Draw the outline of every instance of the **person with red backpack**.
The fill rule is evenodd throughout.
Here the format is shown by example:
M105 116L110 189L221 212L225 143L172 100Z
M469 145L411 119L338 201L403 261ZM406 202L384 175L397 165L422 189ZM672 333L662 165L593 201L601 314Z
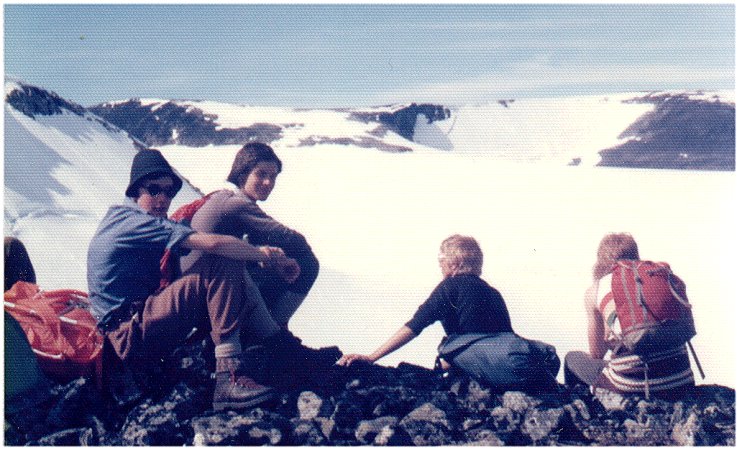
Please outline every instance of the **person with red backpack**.
M216 360L215 387L213 402L214 409L250 407L272 398L276 391L271 387L262 385L245 375L246 359L241 348L240 337L242 330L248 327L246 316L253 308L256 301L244 288L242 276L246 261L296 268L296 262L286 257L281 249L268 246L256 247L232 236L197 232L188 226L167 219L169 206L182 185L182 181L158 150L144 148L135 155L131 169L130 182L125 192L127 203L112 206L102 220L89 245L87 271L91 312L110 347L125 367L136 373L150 373L168 355L181 345L194 328L210 330ZM166 249L179 256L193 250L203 252L203 257L164 288L160 289L160 261Z
M581 384L625 394L635 393L667 399L676 399L688 395L695 384L687 350L689 339L695 335L691 306L686 299L685 284L674 275L667 264L640 260L637 244L632 236L626 233L613 233L605 236L599 244L597 261L593 269L594 282L586 292L584 301L588 319L589 353L575 351L567 353L564 365L565 383L570 386Z

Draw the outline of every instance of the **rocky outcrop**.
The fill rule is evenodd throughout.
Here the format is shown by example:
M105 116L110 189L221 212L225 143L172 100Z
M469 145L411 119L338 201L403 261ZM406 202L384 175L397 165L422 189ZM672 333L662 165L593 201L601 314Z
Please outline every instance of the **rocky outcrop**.
M429 124L435 121L443 120L451 117L451 113L450 109L440 105L412 103L408 106L400 108L392 112L354 112L350 115L352 119L366 122L379 122L383 124L406 139L412 141L414 134L414 129L418 115L423 114L427 119L427 123Z
M567 389L562 386L554 391L536 393L496 392L464 376L446 376L408 363L395 368L354 364L351 368L333 366L306 378L302 386L284 391L276 400L253 409L216 412L211 410L212 382L208 375L208 361L201 356L205 343L189 347L167 363L171 369L157 377L143 396L125 406L100 395L89 381L80 379L55 388L52 399L41 407L14 417L6 417L5 445L168 445L350 445L405 446L476 445L679 445L735 445L735 394L733 389L719 386L699 386L691 397L674 402L611 394L592 395L586 388Z
M18 84L18 86L6 95L6 102L19 111L32 118L38 115L48 116L62 113L66 111L82 117L85 112L84 107L68 101L62 98L55 93L36 87L22 84Z
M142 104L140 100L133 99L125 102L99 105L88 108L92 112L124 130L151 147L176 144L194 147L201 147L209 145L241 145L255 141L269 143L281 137L282 127L272 124L258 123L248 127L234 128L223 128L218 125L216 115L208 114L193 106L181 105L171 101L149 105Z
M197 147L209 145L240 145L255 141L270 143L282 137L282 127L274 124L261 123L239 128L223 128L219 126L217 115L208 114L190 104L181 104L173 101L144 104L137 98L123 102L108 103L90 107L90 111L126 131L149 146L155 146L175 144ZM450 110L440 105L420 104L413 104L391 111L374 111L350 112L350 118L364 122L377 122L383 125L383 132L391 130L411 141L414 134L414 129L418 114L424 115L430 123L450 117ZM301 146L309 146L321 143L333 143L377 149L390 152L401 152L412 151L409 147L385 144L379 139L364 136L357 139L314 136L300 143ZM297 126L301 124L293 124L285 126Z
M600 166L643 168L707 170L735 170L735 109L734 104L721 101L717 98L709 100L692 99L687 95L651 94L630 100L637 103L651 103L655 105L654 111L644 115L624 131L619 138L631 140L623 144L600 152L601 157Z

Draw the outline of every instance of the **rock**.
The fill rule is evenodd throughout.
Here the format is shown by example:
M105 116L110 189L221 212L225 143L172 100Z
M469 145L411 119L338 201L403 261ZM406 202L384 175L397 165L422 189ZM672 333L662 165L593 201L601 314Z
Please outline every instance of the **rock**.
M353 429L359 422L365 418L365 414L360 401L354 402L346 400L337 402L335 410L331 418L333 419L336 427Z
M400 421L400 425L407 433L410 437L414 445L421 446L429 445L433 446L454 444L450 431L450 427L444 411L439 409L434 405L430 403L426 403L414 410Z
M429 123L450 118L451 114L450 109L440 105L424 104L413 104L403 107L392 112L369 113L357 112L352 113L352 118L363 121L379 121L408 140L412 140L414 133L414 129L418 115L423 115Z
M521 414L527 410L535 407L541 403L541 400L531 397L525 393L514 391L503 393L502 400L502 405L516 413Z
M499 438L497 434L492 431L488 429L480 429L472 431L466 434L466 438L467 440L466 445L475 446L492 446L496 447L505 445L503 441Z
M6 417L4 445L133 446L226 445L230 446L279 445L355 446L359 445L400 446L482 445L487 446L568 445L627 446L636 445L735 446L735 397L733 389L720 386L698 386L692 395L675 402L648 400L636 395L622 395L575 388L536 394L517 392L494 393L468 377L453 375L443 379L434 372L410 364L393 368L371 365L334 369L323 383L281 392L279 398L255 408L238 411L215 412L211 410L212 385L208 367L211 363L199 353L212 353L201 345L192 345L176 357L162 376L166 381L129 406L119 405L100 396L89 381L81 379L54 388L50 400L25 417Z
M322 432L325 437L330 438L335 427L335 422L333 419L318 417L314 420L319 426Z
M171 101L154 104L145 104L136 99L110 104L103 104L87 108L90 111L114 125L123 129L149 146L157 147L162 145L175 144L196 147L201 147L212 144L219 145L242 145L254 141L269 143L282 136L282 126L264 123L256 123L248 127L230 128L220 126L217 115L207 114L192 104Z
M300 394L297 403L300 419L304 421L313 419L320 415L320 411L323 404L323 400L313 392L309 391L305 391Z
M71 428L82 424L88 410L90 412L90 406L101 402L90 382L83 378L78 378L59 388L55 397L54 404L48 413L46 421L49 427L56 429Z
M468 392L466 396L466 402L471 408L481 410L491 409L490 408L495 401L495 399L490 390L481 386L476 380L471 380L468 386Z
M561 418L566 416L562 408L542 410L530 410L525 416L521 429L522 432L529 436L532 441L536 443L551 439L550 434L555 430L562 429L561 422Z
M570 415L573 420L582 420L587 421L591 419L591 415L587 406L585 402L580 399L576 399L570 404L564 406L564 408Z
M630 403L626 397L620 394L610 391L603 389L595 389L595 396L604 407L608 411L622 411L626 409Z
M121 432L122 444L136 446L141 445L149 446L156 445L183 445L191 440L190 428L181 426L185 421L197 413L193 408L195 392L185 385L180 384L162 401L157 402L150 398L132 410Z
M356 428L355 437L362 444L370 444L375 443L375 439L380 436L379 441L386 442L391 435L398 422L398 418L393 416L384 416L373 420L361 421Z
M82 106L68 101L64 99L57 94L37 87L25 85L21 85L18 89L6 94L6 102L22 113L32 118L38 115L48 115L62 114L65 110L82 117L85 110Z
M692 413L685 422L674 424L671 438L676 445L685 446L693 446L697 445L697 436L701 430L701 424L697 414Z
M640 421L629 419L624 420L624 426L626 430L625 434L627 445L647 446L666 445L670 443L671 434L667 423L661 416L648 416L644 421Z
M515 413L512 409L506 407L500 406L493 409L490 414L491 415L491 419L495 429L502 432L511 432L517 429L521 421L521 416L519 413Z
M285 431L292 428L285 419L273 416L260 409L254 409L245 414L239 414L233 411L197 418L191 421L194 436L192 440L193 445L203 446L208 445L277 445L283 442Z
M307 420L293 420L294 425L292 443L294 445L304 445L317 446L324 445L326 438L322 431L315 422Z
M431 403L426 403L411 412L403 418L400 424L404 424L413 421L423 421L441 425L448 429L450 426L446 418L446 413Z
M91 428L77 428L60 431L44 437L32 444L35 446L95 446L99 445L97 437Z

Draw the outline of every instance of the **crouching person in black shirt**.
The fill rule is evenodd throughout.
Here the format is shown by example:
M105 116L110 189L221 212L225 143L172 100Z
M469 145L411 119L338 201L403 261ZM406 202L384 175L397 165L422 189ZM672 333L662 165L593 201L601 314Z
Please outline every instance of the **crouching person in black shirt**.
M483 254L476 240L471 237L454 235L443 241L440 248L439 263L443 276L443 280L416 312L413 318L384 343L369 355L357 354L344 355L337 364L348 366L355 361L364 361L372 363L398 349L416 337L426 327L439 320L448 336L441 344L439 353L446 368L449 364L500 390L531 387L552 383L561 363L552 347L541 342L529 341L514 334L506 305L501 294L481 278Z

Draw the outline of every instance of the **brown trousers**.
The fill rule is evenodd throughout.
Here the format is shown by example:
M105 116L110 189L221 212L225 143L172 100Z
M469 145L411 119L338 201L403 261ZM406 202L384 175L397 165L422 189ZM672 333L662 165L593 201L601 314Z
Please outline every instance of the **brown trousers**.
M141 368L151 363L156 364L182 344L193 328L210 328L213 342L217 345L233 336L238 336L244 319L254 307L255 300L246 296L243 275L244 266L243 262L208 254L178 279L161 292L147 298L131 318L105 335L121 360Z

